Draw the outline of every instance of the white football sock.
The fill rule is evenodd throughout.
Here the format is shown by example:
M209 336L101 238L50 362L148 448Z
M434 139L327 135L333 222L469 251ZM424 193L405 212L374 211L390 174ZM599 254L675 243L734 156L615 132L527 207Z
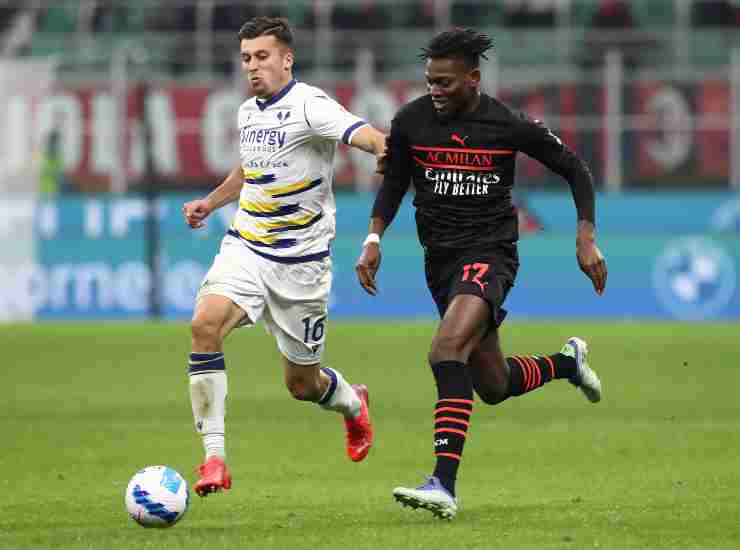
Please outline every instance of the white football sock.
M202 436L206 457L217 456L225 459L225 404L227 393L227 379L226 372L222 371L204 372L190 375L190 395L196 431Z
M360 413L361 407L361 401L352 387L337 370L331 369L324 366L321 370L330 377L330 382L329 386L324 394L318 402L322 408L339 412L348 418L354 418Z

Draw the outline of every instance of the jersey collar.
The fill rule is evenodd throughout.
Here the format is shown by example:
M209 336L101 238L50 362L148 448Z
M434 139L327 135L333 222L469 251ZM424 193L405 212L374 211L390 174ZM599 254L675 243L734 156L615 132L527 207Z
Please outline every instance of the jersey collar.
M274 104L284 97L292 88L297 82L296 79L292 79L288 84L277 93L267 100L263 101L256 99L256 103L259 109L263 111L269 106Z

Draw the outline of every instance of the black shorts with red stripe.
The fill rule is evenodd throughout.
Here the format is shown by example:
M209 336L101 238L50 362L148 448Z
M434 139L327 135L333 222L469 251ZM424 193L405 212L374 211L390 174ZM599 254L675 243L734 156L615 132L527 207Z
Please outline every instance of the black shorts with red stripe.
M515 280L519 265L516 245L512 244L492 250L481 252L474 251L446 252L431 252L427 250L425 256L425 269L427 284L438 310L440 317L443 317L454 297L463 294L476 295L486 301L490 307L492 326L499 327L503 321L507 312L502 306Z

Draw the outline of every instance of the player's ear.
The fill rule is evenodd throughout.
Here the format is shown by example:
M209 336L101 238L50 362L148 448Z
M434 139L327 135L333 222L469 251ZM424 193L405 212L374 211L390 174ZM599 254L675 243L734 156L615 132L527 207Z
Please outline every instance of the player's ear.
M292 50L287 50L287 51L284 57L284 70L289 71L287 70L293 69L292 68L294 61L294 55Z
M468 74L466 80L468 85L472 87L476 87L480 84L481 76L481 72L479 68L473 68Z

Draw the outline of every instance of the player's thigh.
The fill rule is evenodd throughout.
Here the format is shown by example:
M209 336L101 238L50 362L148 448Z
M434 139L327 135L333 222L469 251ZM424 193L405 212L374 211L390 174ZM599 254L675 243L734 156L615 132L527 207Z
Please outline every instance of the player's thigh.
M234 327L254 324L261 318L265 305L265 288L257 265L254 261L254 255L233 237L228 236L223 239L221 247L210 268L204 277L198 292L192 324L195 332L209 335L216 331L218 336L224 338Z
M504 355L501 349L498 328L493 326L471 353L468 362L468 367L475 391L484 402L491 404L497 403L505 399L509 385L509 372Z
M468 356L484 336L488 327L488 320L490 316L490 310L488 304L480 297L469 294L459 294L453 298L446 310L433 339L430 354L430 361L451 360L466 361Z
M251 323L247 313L229 297L216 294L208 294L200 298L196 304L191 322L194 341L200 335L208 337L218 337L221 341L237 326Z
M429 267L427 273L427 279L432 294L443 317L432 347L432 361L440 354L449 356L452 351L456 360L466 361L470 353L484 337L490 326L497 326L501 312L501 306L504 296L497 270L497 256L489 253L470 253L454 259L449 263Z

